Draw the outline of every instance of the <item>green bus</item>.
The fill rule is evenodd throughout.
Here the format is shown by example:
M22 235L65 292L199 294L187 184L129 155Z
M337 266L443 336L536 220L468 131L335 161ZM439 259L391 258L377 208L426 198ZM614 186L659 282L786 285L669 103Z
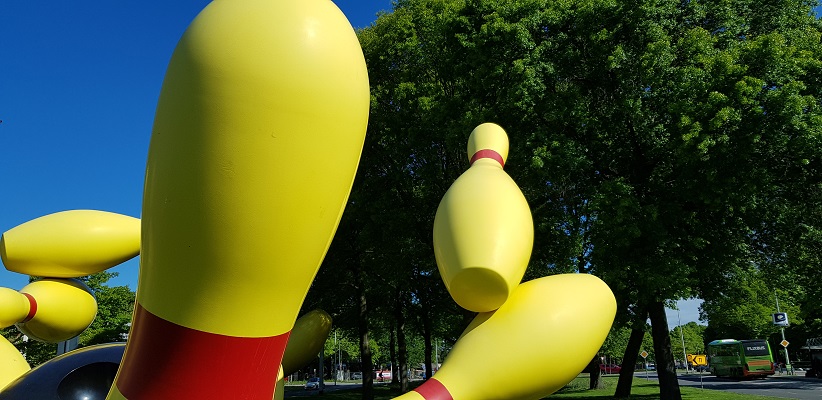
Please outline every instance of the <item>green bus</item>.
M712 374L718 377L726 376L736 378L765 377L775 373L772 353L768 341L760 339L746 340L723 339L710 342L707 349L709 366Z

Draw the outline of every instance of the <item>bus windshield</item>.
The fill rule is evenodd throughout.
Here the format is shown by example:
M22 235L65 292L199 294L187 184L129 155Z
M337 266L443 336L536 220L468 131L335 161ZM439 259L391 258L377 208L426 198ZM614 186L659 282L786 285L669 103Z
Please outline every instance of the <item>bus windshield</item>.
M745 356L766 356L770 355L766 341L744 341L743 343L744 351Z

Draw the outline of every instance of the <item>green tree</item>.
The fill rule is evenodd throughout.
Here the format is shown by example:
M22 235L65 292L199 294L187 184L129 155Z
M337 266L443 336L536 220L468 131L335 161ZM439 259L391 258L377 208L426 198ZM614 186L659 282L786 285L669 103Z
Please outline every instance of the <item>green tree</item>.
M118 273L104 271L81 279L92 290L98 305L97 315L91 325L81 333L78 341L80 347L98 344L124 341L129 333L136 295L128 286L107 286L109 280L116 277Z
M784 0L778 4L748 0L713 2L584 0L571 2L479 0L399 0L393 13L385 15L360 34L372 84L372 116L366 153L374 151L381 164L363 163L362 185L372 185L384 201L374 203L410 226L407 238L422 243L410 255L430 270L430 219L442 193L466 167L462 151L467 133L481 122L496 121L510 133L511 150L506 169L521 186L531 206L537 235L528 277L570 271L599 274L617 295L620 314L649 315L662 399L680 399L664 305L671 301L697 295L710 301L729 280L727 270L765 259L774 260L761 268L791 268L801 257L810 258L820 201L810 204L802 199L819 198L820 112L820 26L810 13L814 1ZM403 241L393 237L382 243L399 250ZM791 240L801 233L805 241Z
M705 354L705 341L704 334L707 326L700 325L695 322L690 322L686 324L676 327L670 331L670 338L672 346L672 352L675 358L682 363L686 362L685 358L687 354ZM683 351L683 341L685 346Z

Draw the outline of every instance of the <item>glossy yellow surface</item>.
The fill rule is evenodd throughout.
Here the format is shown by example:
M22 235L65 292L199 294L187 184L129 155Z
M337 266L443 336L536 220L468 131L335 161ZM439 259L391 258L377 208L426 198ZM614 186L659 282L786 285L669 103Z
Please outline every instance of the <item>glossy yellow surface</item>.
M478 312L491 311L501 306L522 279L529 260L533 244L533 224L529 206L519 188L496 160L483 158L478 160L453 183L441 200L435 218L433 232L435 257L446 287L453 298L461 307ZM492 149L505 159L508 152L508 141L506 133L498 125L487 123L479 126L471 133L468 142L469 160L477 150Z
M22 321L28 315L30 308L30 303L28 299L19 292L12 289L0 287L0 329L11 326L18 322Z
M4 337L0 335L0 391L10 383L31 369L23 356L14 345L13 345Z
M140 219L114 213L92 210L70 210L47 215L24 223L5 232L0 239L0 257L7 270L33 276L64 278L80 277L96 273L119 264L136 256L140 248Z
M485 149L491 149L497 152L502 158L504 162L507 160L509 149L509 141L506 133L499 125L492 123L484 123L477 126L471 133L468 140L466 150L469 161L473 155L478 151Z
M37 309L32 319L16 324L19 330L31 338L46 342L57 343L77 336L91 324L97 312L97 303L87 286L76 279L54 279L50 278L32 282L19 291L28 294L35 298Z
M242 337L266 337L288 332L296 319L300 306L332 239L347 200L359 160L367 124L370 96L364 57L352 27L339 9L329 0L217 0L210 3L188 27L173 54L162 87L149 148L143 206L141 264L137 301L149 312L180 325L207 332Z
M597 277L585 274L565 274L540 278L519 285L507 301L497 311L479 314L464 332L449 353L442 366L433 376L448 388L454 400L507 399L539 399L561 388L577 376L587 365L602 345L609 331L616 312L616 302L609 287ZM476 379L480 376L489 377L510 376L513 372L517 379L508 384L496 379Z
M332 322L330 315L322 310L313 310L297 319L291 332L289 339L282 361L283 376L292 374L316 358L322 350L331 330Z
M412 390L394 398L394 400L426 400L423 396L416 392Z

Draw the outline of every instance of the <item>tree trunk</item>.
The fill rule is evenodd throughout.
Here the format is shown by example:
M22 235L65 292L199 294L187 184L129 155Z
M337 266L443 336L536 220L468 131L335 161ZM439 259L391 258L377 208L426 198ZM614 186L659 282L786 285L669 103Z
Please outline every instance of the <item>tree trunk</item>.
M682 399L675 368L674 360L671 348L670 338L664 304L663 302L653 302L649 308L649 316L651 320L656 367L659 380L660 392L660 400L680 400Z
M433 373L432 354L433 353L432 338L431 324L428 306L425 301L421 301L422 309L422 332L425 350L425 356L424 360L425 366L425 372L424 381L431 377Z
M355 269L356 290L360 301L359 307L358 324L358 330L360 342L360 351L362 362L361 362L363 378L362 395L362 400L373 400L373 367L372 356L369 343L368 326L368 311L365 292L364 274L361 267Z
M644 330L634 328L631 332L622 363L617 386L614 397L617 398L628 398L630 397L633 380L637 358L641 348L643 339L645 334Z
M396 334L394 329L390 330L389 345L389 355L391 366L391 383L394 384L398 383L398 377L396 372L397 368L397 363L396 340Z
M401 392L404 393L408 391L409 382L409 378L407 373L408 369L407 350L407 345L404 330L405 326L403 294L398 295L396 318L397 316L397 337L398 357L399 361L398 370Z
M600 367L601 363L601 359L599 354L595 354L588 366L589 374L590 378L589 385L589 390L597 389L601 389L604 387L603 382L601 378L601 371Z

